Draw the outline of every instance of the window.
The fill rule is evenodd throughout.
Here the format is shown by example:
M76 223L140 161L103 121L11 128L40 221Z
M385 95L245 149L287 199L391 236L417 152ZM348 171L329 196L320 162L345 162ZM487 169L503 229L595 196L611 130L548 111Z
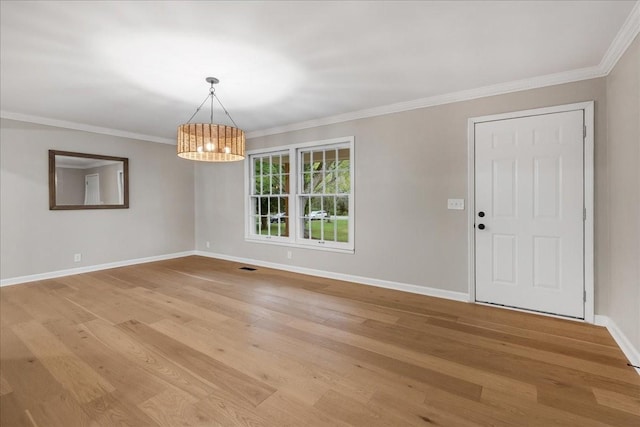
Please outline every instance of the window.
M252 156L252 173L251 216L250 220L253 230L253 234L269 238L274 237L289 237L289 192L290 178L289 171L290 165L288 152L276 152L263 155Z
M303 230L299 237L300 239L345 243L349 241L349 203L351 184L350 150L348 146L338 146L334 147L324 147L299 150L299 160L298 164L299 174L299 190L297 194L299 222Z
M299 144L273 149L256 150L248 152L247 171L247 189L246 236L248 240L322 249L353 252L354 247L353 196L353 137Z

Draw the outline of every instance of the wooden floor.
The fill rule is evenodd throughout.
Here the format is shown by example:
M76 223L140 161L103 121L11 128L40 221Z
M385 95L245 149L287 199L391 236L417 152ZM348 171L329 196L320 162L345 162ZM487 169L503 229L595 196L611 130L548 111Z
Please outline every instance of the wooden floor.
M194 256L1 288L0 425L5 426L304 426L459 426L482 425L513 426L640 426L640 376L631 368L607 331L601 327L471 304L450 301L260 268L256 271L239 270L239 264Z

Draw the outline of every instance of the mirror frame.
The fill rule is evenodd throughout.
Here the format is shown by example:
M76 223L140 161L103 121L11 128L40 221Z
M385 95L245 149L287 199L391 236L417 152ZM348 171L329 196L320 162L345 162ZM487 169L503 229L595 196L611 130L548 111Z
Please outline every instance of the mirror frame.
M129 181L128 158L82 153L54 150L49 150L49 210L74 210L97 209L125 209L129 208ZM63 156L76 157L100 160L107 160L123 162L123 204L95 205L56 205L56 156Z

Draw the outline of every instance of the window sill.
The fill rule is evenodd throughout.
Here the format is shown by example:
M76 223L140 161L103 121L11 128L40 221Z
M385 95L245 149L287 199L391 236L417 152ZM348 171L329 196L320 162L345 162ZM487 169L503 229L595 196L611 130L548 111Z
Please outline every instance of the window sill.
M257 238L245 237L245 241L251 243L256 243L261 244L283 246L304 249L331 252L350 254L355 254L355 248L340 248L328 246L324 246L318 243L316 244L303 244L290 241L279 240L273 239Z

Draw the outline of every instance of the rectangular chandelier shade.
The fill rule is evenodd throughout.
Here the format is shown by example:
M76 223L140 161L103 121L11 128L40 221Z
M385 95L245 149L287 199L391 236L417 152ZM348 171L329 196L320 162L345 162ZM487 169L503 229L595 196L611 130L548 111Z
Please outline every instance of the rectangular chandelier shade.
M235 127L217 124L189 123L178 126L177 145L177 153L179 157L191 160L215 162L237 161L245 159L245 135L243 131Z

